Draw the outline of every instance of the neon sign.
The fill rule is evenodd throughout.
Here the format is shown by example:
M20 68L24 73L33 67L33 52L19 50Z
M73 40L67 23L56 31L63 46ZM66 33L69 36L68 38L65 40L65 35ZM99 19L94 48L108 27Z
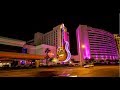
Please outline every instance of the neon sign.
M58 53L59 57L65 57L63 58L67 57L66 58L63 62L68 62L70 60L71 56L71 54L69 50L69 43L66 38L66 31L64 29L64 25L63 23L61 28L62 30L62 47L59 47L58 49Z

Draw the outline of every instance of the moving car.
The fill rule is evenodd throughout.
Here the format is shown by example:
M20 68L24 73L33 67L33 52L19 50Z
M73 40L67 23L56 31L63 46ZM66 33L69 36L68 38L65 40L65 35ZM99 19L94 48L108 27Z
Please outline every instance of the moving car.
M84 65L84 68L89 68L91 66L89 65Z
M92 64L88 66L92 67L95 65Z
M79 61L73 61L75 62L71 61L69 62L69 66L80 66L80 65Z

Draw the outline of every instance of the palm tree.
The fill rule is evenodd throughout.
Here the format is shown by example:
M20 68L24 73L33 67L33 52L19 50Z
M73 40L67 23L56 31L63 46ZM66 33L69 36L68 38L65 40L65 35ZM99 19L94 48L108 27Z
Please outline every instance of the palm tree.
M48 54L51 50L48 48L47 47L45 51L46 55L46 65L48 65L48 61L50 57L49 56Z

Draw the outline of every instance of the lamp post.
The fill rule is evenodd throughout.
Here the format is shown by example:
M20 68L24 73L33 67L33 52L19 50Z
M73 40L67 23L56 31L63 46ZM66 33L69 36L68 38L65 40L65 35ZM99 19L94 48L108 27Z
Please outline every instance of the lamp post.
M84 65L83 64L83 57L82 59L84 52L84 50L86 46L84 44L80 46L82 47L81 48L80 61L80 66Z

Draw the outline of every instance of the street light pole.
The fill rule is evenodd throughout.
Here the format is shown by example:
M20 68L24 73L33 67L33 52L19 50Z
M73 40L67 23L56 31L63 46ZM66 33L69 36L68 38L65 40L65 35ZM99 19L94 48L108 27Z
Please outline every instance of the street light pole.
M81 45L80 50L81 51L80 58L80 66L84 65L83 64L83 58L82 58L84 51L83 50L85 49L85 45L83 45L85 44Z

